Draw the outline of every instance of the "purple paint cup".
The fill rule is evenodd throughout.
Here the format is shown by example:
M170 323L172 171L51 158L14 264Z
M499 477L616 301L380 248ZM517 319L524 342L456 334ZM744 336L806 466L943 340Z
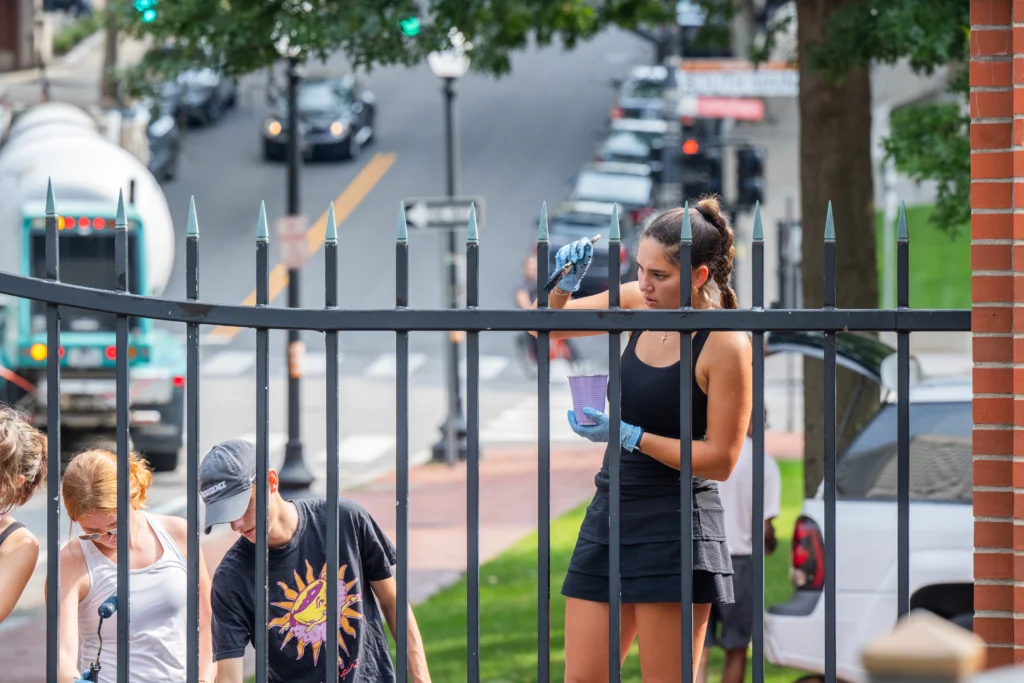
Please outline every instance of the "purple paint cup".
M584 426L592 426L598 424L584 413L583 409L588 407L605 413L607 384L607 375L573 376L568 377L571 393L575 418L577 423Z

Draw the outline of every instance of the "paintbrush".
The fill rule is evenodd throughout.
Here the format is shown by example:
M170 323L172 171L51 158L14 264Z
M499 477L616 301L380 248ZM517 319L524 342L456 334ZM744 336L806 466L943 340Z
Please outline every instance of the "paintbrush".
M574 268L577 262L570 261L560 270L553 274L545 286L545 291L551 292L556 285ZM590 244L593 246L600 238L600 234L599 234L589 240Z

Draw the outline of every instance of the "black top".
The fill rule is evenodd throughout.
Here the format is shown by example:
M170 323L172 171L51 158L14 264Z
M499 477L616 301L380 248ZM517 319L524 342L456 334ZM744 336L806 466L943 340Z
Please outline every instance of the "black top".
M635 347L642 332L633 332L621 357L621 417L623 421L640 427L647 433L675 439L680 439L680 404L679 361L667 367L654 367L646 364L637 357ZM623 499L665 495L679 495L680 471L638 451L630 452L623 449L620 456L621 488ZM700 354L709 335L709 331L700 331L692 338L691 399L691 440L703 440L707 427L707 396L697 383L695 369ZM607 494L609 490L609 465L607 455L595 481L598 491ZM694 492L717 488L714 482L694 476Z
M320 683L325 679L325 663L331 659L323 650L326 639L326 500L295 500L299 525L293 538L285 546L268 550L269 595L267 644L269 680L273 682ZM391 578L396 549L366 510L352 500L340 499L339 504L339 649L337 661L340 680L346 683L375 683L396 680L381 614L369 583ZM213 637L214 661L242 657L257 628L255 621L255 544L241 537L228 551L214 574L212 587Z
M22 522L15 521L0 533L0 544L1 546L8 537L18 530L26 527Z

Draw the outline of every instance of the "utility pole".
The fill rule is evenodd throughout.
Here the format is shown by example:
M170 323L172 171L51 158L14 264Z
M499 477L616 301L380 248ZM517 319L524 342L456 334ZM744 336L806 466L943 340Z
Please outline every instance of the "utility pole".
M118 24L116 8L111 8L106 13L106 30L103 69L101 76L101 90L100 94L101 102L105 107L113 107L121 104L115 75L118 61ZM110 0L112 5L114 0Z

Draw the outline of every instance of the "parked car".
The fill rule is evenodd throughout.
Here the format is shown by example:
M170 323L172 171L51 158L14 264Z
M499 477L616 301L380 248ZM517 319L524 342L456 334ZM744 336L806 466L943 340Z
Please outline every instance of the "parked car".
M649 165L623 162L593 162L583 166L576 179L569 199L619 204L621 213L627 214L633 223L638 224L654 210L656 188Z
M205 42L188 48L172 42L157 48L166 53L188 50L189 63L196 65L179 73L174 84L178 89L179 111L189 123L198 122L204 125L211 125L219 121L225 111L235 106L237 102L237 84L236 80L221 73L219 66L213 63L214 57L211 49Z
M663 119L665 103L662 98L665 90L675 88L676 81L674 70L661 65L635 66L629 76L619 87L616 103L610 113L610 120L623 118L642 119Z
M664 165L662 158L662 140L649 141L632 132L621 131L613 133L600 144L596 156L596 161L618 161L646 165L650 169L652 177L655 183L659 182Z
M836 655L838 679L851 683L863 683L866 679L860 657L866 643L893 628L897 619L897 421L895 349L875 339L849 333L837 334L837 362L861 375L865 383L878 385L882 405L836 460ZM909 541L910 607L927 609L967 629L973 626L972 389L970 376L924 377L913 363L910 393L910 518ZM825 504L822 484L813 498L806 499L794 527L790 574L795 592L788 601L768 608L764 614L765 653L770 663L823 675L825 667L824 637L825 625ZM778 332L767 334L767 353L795 352L822 359L822 335L808 332Z
M563 246L584 237L602 236L595 246L591 265L580 285L577 296L584 296L607 290L609 286L607 263L611 220L614 204L610 203L585 201L569 201L561 204L549 213L549 261L546 273L554 272L556 252ZM627 214L620 214L619 224L620 228L619 271L620 283L635 279L634 259L630 256L635 253L638 236L635 224Z
M375 137L376 100L373 94L368 90L351 74L320 74L306 77L299 84L297 96L299 124L303 157L313 158L319 155L335 158L357 159L363 147ZM262 124L263 159L285 159L288 146L288 104L286 98L279 98L276 111Z

